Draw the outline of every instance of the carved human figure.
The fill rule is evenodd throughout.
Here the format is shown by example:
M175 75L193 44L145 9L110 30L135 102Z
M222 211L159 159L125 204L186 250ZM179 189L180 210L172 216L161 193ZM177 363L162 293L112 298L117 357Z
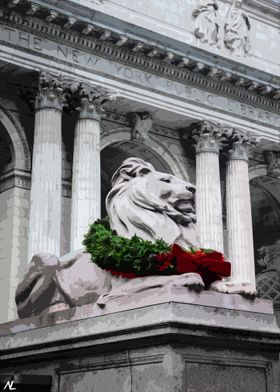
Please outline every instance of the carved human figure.
M200 0L200 6L193 11L193 15L196 19L195 24L195 28L194 32L195 36L201 40L201 42L207 42L211 45L214 45L218 43L218 33L219 27L217 23L217 15L216 11L218 10L218 5L216 0Z
M238 56L244 56L250 49L249 31L251 27L250 22L248 17L242 10L242 0L234 0L232 5L229 9L226 17L226 21L224 27L224 40L225 46Z

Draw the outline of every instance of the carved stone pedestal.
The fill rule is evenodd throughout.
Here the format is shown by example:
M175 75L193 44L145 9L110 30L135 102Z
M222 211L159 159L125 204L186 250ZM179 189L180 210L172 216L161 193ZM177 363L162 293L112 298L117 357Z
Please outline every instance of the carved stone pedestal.
M0 374L18 379L32 380L40 376L51 377L48 390L58 392L138 392L142 391L157 392L275 392L279 390L279 367L280 331L275 320L270 302L262 300L248 301L237 295L229 295L205 291L199 294L185 290L173 288L165 297L156 299L153 305L153 295L149 305L135 302L128 304L116 303L102 309L95 305L88 305L29 319L20 320L0 326L0 347L1 353Z

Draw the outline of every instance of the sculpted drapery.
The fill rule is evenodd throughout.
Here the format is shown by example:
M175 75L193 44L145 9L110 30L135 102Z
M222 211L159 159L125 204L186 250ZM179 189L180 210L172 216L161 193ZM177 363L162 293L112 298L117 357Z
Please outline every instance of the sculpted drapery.
M217 16L216 11L218 10L218 6L216 0L201 0L198 8L193 11L193 15L196 19L195 24L195 28L194 32L195 36L201 40L201 42L208 42L210 45L217 44L218 40L218 25L216 22Z
M249 34L250 27L250 22L248 16L241 10L242 4L242 0L235 0L232 5L229 9L227 14L226 21L224 28L224 42L226 47L239 56L243 56L249 51L250 47Z

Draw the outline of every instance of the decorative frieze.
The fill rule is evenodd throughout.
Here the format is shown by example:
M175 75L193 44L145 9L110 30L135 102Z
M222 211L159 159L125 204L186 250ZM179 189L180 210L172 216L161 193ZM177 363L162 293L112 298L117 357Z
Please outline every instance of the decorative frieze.
M53 23L58 23L56 19L51 23L47 24L37 18L35 23L32 17L28 16L23 17L14 13L10 13L5 9L3 12L3 17L7 25L7 29L8 38L14 34L13 27L18 26L27 33L36 34L46 39L53 39L58 43L68 44L78 49L79 48L88 51L94 49L95 53L107 58L114 59L119 62L131 65L136 68L144 69L156 74L161 75L168 79L179 80L186 84L196 85L206 89L238 98L244 101L250 101L257 105L265 106L277 110L280 106L277 101L280 97L277 93L279 86L262 84L247 78L244 74L244 81L241 86L236 86L236 75L230 74L225 70L217 68L217 72L212 73L212 66L184 56L174 52L169 49L164 50L148 44L137 41L122 34L118 34L112 31L110 35L107 35L106 41L102 41L98 37L104 38L103 32L106 31L98 26L87 24L80 20L72 24L76 29L82 27L82 31L73 31L62 27L69 21L69 15L65 16L65 21L62 26L58 26ZM39 37L35 37L36 42L32 42L35 50L42 51L42 41ZM78 62L78 53L73 48L73 61ZM88 63L94 61L91 55L84 57ZM31 46L31 38L20 36L18 39L30 40ZM233 85L221 83L226 80ZM63 14L57 20L62 21ZM65 49L65 57L69 49ZM259 90L266 95L262 96ZM265 86L271 87L268 90Z
M154 133L158 135L174 139L179 140L177 141L181 140L180 134L178 130L165 127L164 127L160 125L154 124L151 130L151 133Z
M250 161L254 161L258 163L264 164L265 162L265 158L263 153L261 152L252 151L251 153L250 151Z
M126 116L119 113L110 111L111 110L106 110L106 113L102 122L103 124L103 131L104 133L104 128L109 129L111 129L111 126L106 124L108 123L111 124L112 122L115 126L116 123L121 126L125 128L130 126L130 122ZM149 132L150 134L154 134L169 138L175 139L179 141L180 139L180 135L178 131L179 130L168 128L153 122L153 124Z
M72 16L69 16L67 19L66 23L64 24L64 28L69 29L71 29L73 25L77 22L77 18Z
M233 3L228 10L224 26L224 43L226 48L236 55L244 57L250 50L249 31L251 27L248 16L242 11L242 0L234 0ZM200 6L193 11L193 15L195 19L195 25L194 34L202 43L206 42L211 45L218 45L219 37L219 30L223 27L218 25L218 5L216 0L200 0Z

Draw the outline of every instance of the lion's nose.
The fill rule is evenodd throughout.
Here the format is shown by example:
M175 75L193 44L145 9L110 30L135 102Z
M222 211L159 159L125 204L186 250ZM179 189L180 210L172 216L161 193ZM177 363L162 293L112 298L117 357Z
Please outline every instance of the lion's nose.
M193 186L190 185L186 186L186 190L187 190L194 194L196 190L197 189Z

